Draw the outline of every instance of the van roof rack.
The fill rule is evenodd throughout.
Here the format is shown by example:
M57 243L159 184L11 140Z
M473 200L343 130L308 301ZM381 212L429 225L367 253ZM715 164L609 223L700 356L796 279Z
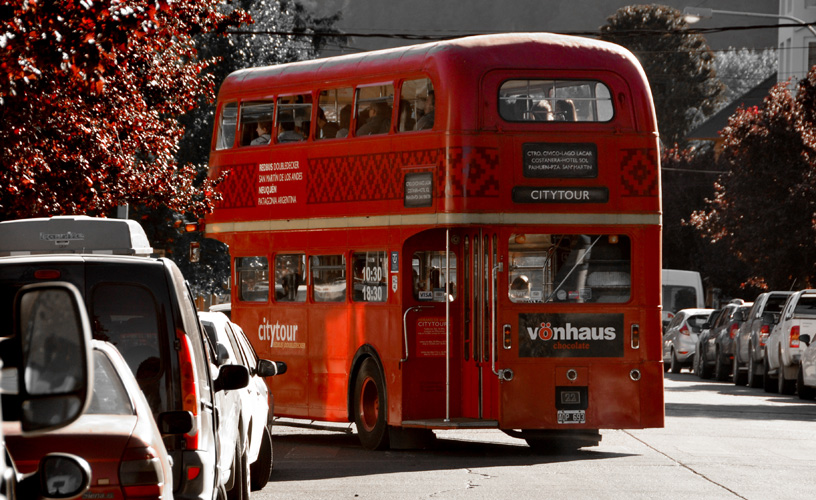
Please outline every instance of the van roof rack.
M153 251L144 230L137 221L126 219L113 219L84 216L56 216L48 218L39 218L23 219L0 222L0 256L69 253L127 255L150 257Z

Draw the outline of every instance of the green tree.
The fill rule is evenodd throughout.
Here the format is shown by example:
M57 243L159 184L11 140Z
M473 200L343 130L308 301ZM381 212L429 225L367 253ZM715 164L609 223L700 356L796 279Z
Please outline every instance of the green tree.
M686 32L687 24L681 12L673 8L659 5L631 5L619 9L600 30L600 38L627 47L640 61L649 80L655 104L659 130L664 145L685 144L685 137L697 115L708 116L715 110L724 90L722 83L716 78L713 54L702 35Z
M723 130L724 146L721 159L727 170L717 182L714 195L705 208L693 214L692 222L704 237L712 243L724 242L731 253L750 268L750 283L773 289L801 288L816 285L816 133L816 67L799 84L794 98L785 83L775 86L761 107L741 109L730 118L728 126Z
M218 13L216 0L136 0L108 1L62 0L35 2L28 0L7 0L0 8L0 158L0 218L10 218L64 214L108 215L120 204L174 209L201 215L212 209L216 196L213 182L202 178L196 187L197 167L176 163L175 156L183 130L177 118L192 109L200 95L212 95L214 79L200 74L212 61L198 57L191 35L198 33L220 33L246 19L239 9L227 14Z

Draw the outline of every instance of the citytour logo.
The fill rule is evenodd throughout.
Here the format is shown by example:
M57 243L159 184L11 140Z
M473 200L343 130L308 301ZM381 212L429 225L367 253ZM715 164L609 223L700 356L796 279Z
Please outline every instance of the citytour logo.
M519 357L623 357L623 314L519 314Z
M269 348L290 349L305 349L305 342L298 341L298 325L294 324L281 324L277 322L270 324L265 316L258 328L258 338L262 341L269 341Z

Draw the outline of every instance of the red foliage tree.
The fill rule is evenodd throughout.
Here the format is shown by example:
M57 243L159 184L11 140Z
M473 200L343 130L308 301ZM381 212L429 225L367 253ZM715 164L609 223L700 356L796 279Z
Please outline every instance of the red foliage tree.
M741 109L730 118L729 125L723 130L724 148L720 159L728 170L718 181L713 199L709 200L706 210L695 212L691 222L711 242L721 241L727 244L730 252L751 268L750 282L772 289L799 288L816 285L816 70L812 69L806 79L799 81L796 96L792 96L786 84L779 84L773 88L761 107Z
M72 214L107 215L119 204L169 208L176 211L202 214L211 209L216 199L212 181L196 182L197 166L177 164L174 158L183 130L176 117L192 109L200 95L213 96L213 79L201 76L201 71L213 61L199 61L192 38L196 33L221 32L248 19L240 10L224 16L217 11L217 0L122 0L117 2L82 0L6 0L0 10L0 218Z

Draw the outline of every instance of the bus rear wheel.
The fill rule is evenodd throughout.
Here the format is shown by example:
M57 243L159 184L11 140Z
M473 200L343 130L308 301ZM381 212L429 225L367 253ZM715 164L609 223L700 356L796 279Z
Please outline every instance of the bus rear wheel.
M355 380L354 401L354 418L357 429L358 436L364 449L379 450L388 448L389 438L386 420L385 387L382 374L376 362L369 357L362 364Z

